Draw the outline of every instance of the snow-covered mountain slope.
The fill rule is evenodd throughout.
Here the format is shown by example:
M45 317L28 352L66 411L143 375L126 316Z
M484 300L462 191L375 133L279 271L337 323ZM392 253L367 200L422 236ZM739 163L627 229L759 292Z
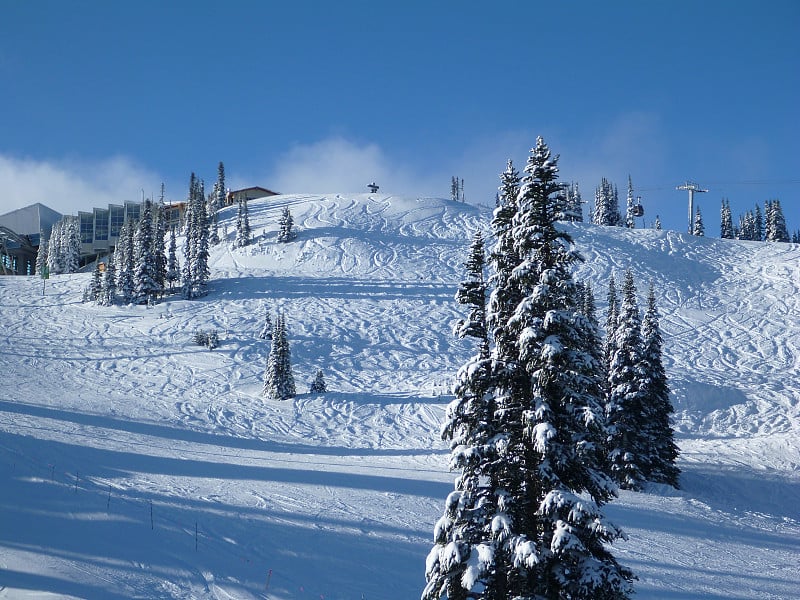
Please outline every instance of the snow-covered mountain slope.
M250 202L250 222L258 240L245 249L213 248L211 294L191 303L173 297L156 306L98 307L79 302L89 274L54 276L45 286L36 278L0 278L0 597L361 599L388 600L418 597L424 583L424 561L454 475L447 471L447 446L437 437L453 374L473 350L469 342L454 340L450 329L463 312L453 299L473 230L487 230L491 210L442 200L334 195L282 196ZM638 599L800 598L800 283L800 250L797 246L698 238L675 233L568 225L585 259L577 275L591 280L602 310L609 275L632 268L643 300L650 281L656 288L681 451L682 490L654 487L646 493L624 493L604 510L630 537L614 546L615 555L638 574ZM260 397L268 343L258 338L267 311L285 312L299 396L285 403ZM299 233L294 243L276 244L277 221L288 204ZM221 345L211 352L192 343L194 331L217 329ZM321 367L330 393L308 394L308 384ZM233 240L234 207L220 212L220 222Z

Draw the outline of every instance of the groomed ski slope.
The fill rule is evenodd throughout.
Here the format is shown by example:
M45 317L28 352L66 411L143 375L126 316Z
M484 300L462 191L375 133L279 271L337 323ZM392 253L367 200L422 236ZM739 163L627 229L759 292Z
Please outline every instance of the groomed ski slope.
M282 196L250 202L250 222L257 239L252 246L237 250L224 243L212 249L210 294L190 303L175 296L155 306L98 307L80 302L90 274L56 275L43 287L40 279L0 277L0 598L102 598L399 600L420 597L433 528L455 476L447 470L448 448L438 435L454 372L474 350L469 342L454 339L450 329L463 312L453 299L473 230L487 231L492 210L436 199L333 194ZM644 493L624 493L604 510L629 536L614 546L615 555L637 573L638 599L800 599L800 249L794 245L696 238L673 232L566 225L586 259L576 274L591 281L603 316L608 277L633 269L642 305L651 280L657 292L683 472L681 491L656 485ZM299 396L285 403L260 397L269 342L258 339L267 312L285 312ZM296 242L276 244L277 224L283 206L289 206L299 234ZM191 343L194 331L217 329L221 345L212 352ZM311 396L307 388L317 369L323 369L330 393ZM235 207L219 213L230 243L234 237Z

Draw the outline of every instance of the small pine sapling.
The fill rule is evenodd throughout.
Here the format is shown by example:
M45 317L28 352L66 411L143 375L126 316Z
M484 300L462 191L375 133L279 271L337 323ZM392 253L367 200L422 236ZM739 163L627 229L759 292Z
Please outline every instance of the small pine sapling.
M320 369L317 370L315 378L312 382L310 386L310 393L323 393L327 392L326 385L324 379L323 371Z

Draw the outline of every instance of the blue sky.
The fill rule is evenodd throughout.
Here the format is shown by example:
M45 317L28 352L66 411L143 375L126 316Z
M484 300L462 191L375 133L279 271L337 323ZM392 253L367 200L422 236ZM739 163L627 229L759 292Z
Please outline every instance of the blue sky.
M673 188L690 178L711 190L698 198L709 234L718 235L720 198L729 198L735 216L770 198L781 199L790 229L800 228L800 5L796 0L557 2L313 2L215 2L0 0L0 160L1 212L39 201L65 213L157 193L163 180L169 200L183 199L192 170L212 185L220 159L225 163L230 187L259 185L283 192L364 192L373 179L389 194L449 196L450 176L464 177L467 201L491 204L507 157L522 168L537 135L542 135L560 159L562 179L579 183L587 201L603 176L618 184L623 197L629 173L649 219L658 213L666 228L685 229L688 195Z

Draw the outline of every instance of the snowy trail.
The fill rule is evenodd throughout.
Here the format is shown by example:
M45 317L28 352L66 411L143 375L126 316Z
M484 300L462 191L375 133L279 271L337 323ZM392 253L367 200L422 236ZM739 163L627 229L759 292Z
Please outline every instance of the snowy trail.
M451 335L452 323L463 316L453 299L473 231L487 231L491 211L441 200L331 194L278 197L249 204L255 244L242 250L221 245L213 249L211 294L191 303L172 297L154 307L94 307L78 302L89 275L53 276L43 297L36 278L0 278L0 370L4 377L0 390L0 599L25 597L304 598L392 600L419 596L433 528L454 480L439 430L455 372L474 349ZM641 300L651 279L655 283L681 450L682 490L654 489L642 494L624 493L606 511L630 536L613 551L640 576L637 599L800 598L800 366L800 248L689 237L675 232L636 231L575 225L568 227L585 258L578 275L591 280L602 314L608 276L633 269ZM257 339L267 311L286 313L298 396L287 402L265 401L260 395L269 342ZM275 230L282 207L289 206L299 228L296 242L276 245ZM213 351L193 345L192 334L199 329L217 329L221 345ZM315 371L322 368L331 393L319 396L306 393ZM219 213L232 241L235 209Z

